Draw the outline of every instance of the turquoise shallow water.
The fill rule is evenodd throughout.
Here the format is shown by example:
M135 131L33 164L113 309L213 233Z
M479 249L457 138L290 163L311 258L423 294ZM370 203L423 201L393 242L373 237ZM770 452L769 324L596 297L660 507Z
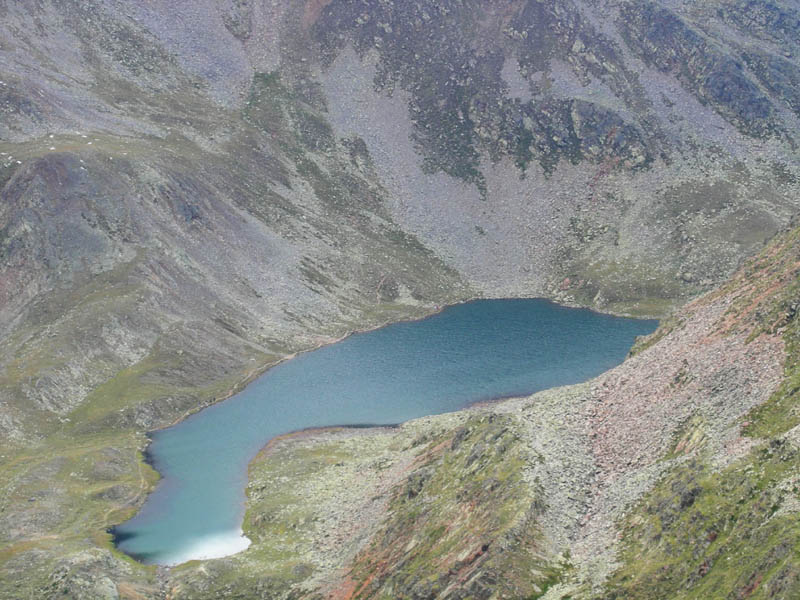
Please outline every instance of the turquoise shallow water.
M305 428L336 425L393 424L423 416L455 410L481 400L529 394L547 388L584 381L622 362L637 335L652 333L657 321L627 319L559 306L543 300L484 300L453 306L422 321L397 323L375 331L353 335L342 341L296 357L273 368L232 398L199 412L174 427L153 433L149 452L154 465L163 477L138 514L114 530L118 548L144 562L171 565L194 559L227 555L247 547L248 541L241 533L248 463L266 442L277 435Z

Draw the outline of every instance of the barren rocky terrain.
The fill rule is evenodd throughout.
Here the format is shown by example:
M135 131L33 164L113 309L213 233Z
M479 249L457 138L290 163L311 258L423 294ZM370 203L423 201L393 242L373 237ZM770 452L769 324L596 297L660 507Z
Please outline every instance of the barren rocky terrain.
M796 560L796 517L798 508L796 424L800 422L796 402L796 305L800 262L799 229L776 241L722 289L701 297L677 312L655 334L643 340L624 364L589 382L407 423L396 429L320 431L289 436L272 442L252 464L246 530L255 542L245 553L207 565L188 565L172 570L171 597L247 597L247 589L293 590L299 597L360 598L626 598L793 597L800 589L800 567ZM764 539L763 546L749 547L749 539Z
M0 13L0 598L259 598L302 597L790 598L797 595L797 285L798 137L800 133L800 6L789 0L642 1L546 0L447 1L119 0L4 2ZM142 566L114 550L106 529L133 514L158 476L142 461L147 433L227 396L275 362L357 330L430 313L445 304L474 297L539 296L626 315L664 317L661 329L617 369L587 384L380 430L319 432L275 441L252 463L246 528L254 546L242 555L165 570Z

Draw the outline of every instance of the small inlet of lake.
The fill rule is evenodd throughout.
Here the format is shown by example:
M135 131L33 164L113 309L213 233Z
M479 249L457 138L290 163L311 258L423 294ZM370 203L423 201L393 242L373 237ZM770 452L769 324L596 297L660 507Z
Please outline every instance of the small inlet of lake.
M136 517L113 529L118 548L146 564L175 565L189 560L220 557L241 551L250 544L242 532L248 463L272 437L306 428L343 425L389 425L433 414L453 411L479 401L530 394L548 388L585 381L621 363L637 336L652 333L658 322L616 317L535 300L481 300L454 306L420 321L397 323L377 330L356 334L334 344L300 355L271 369L237 395L200 412L173 427L153 433L149 454L162 478Z

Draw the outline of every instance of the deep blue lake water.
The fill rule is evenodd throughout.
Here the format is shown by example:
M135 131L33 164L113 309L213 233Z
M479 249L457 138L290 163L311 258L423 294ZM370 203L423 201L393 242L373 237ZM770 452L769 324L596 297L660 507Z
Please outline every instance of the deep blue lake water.
M481 400L526 395L547 388L585 381L622 362L637 336L652 333L658 322L620 318L580 309L565 308L543 300L480 300L450 307L438 314L420 321L398 323L374 331L352 335L342 341L296 357L273 368L232 398L199 412L177 425L153 434L150 453L155 467L163 477L138 514L115 530L118 548L144 562L171 565L198 558L210 558L235 553L250 544L241 532L249 460L276 435L311 427L366 424L394 424L418 417L456 410Z

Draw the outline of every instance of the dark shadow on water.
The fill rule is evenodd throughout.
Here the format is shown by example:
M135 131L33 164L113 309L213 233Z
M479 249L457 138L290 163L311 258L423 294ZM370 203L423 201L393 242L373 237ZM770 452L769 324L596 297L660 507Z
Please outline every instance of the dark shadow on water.
M152 452L153 432L146 432L147 445L146 446L142 453L143 457L143 462L152 468L157 470L155 458Z

